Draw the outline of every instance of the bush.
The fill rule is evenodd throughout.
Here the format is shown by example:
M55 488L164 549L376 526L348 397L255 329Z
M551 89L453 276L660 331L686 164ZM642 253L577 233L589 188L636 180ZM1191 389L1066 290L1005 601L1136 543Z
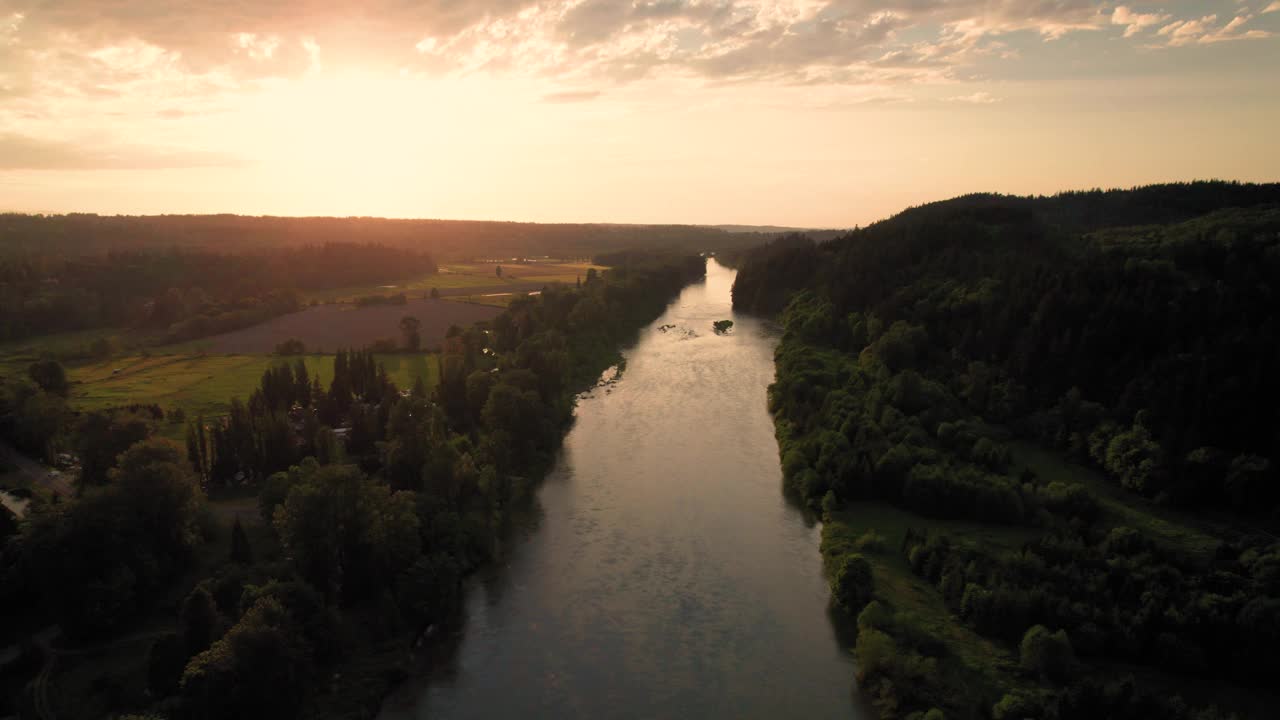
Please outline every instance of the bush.
M881 554L886 548L885 538L874 530L868 530L855 541L854 548L860 552Z
M1023 691L1014 691L1005 695L992 707L992 716L994 720L1023 720L1029 718L1041 718L1044 713L1044 706L1043 699L1035 694Z
M66 397L69 389L69 385L64 368L54 359L45 359L31 364L28 369L28 375L41 389L51 394Z
M1043 679L1058 681L1065 679L1069 674L1074 661L1074 655L1070 641L1065 630L1052 633L1042 625L1035 625L1025 633L1020 646L1020 662L1024 671L1037 675Z
M833 578L833 599L838 606L853 615L862 611L872 599L874 587L871 564L861 554L850 554L841 559Z

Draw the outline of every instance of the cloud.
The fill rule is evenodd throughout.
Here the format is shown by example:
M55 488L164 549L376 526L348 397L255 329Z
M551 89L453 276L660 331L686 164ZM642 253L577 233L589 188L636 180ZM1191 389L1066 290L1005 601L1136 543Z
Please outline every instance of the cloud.
M1246 30L1245 26L1253 16L1247 14L1236 16L1222 26L1217 25L1217 14L1210 14L1197 19L1177 21L1164 26L1157 31L1157 35L1164 38L1166 46L1175 47L1197 44L1209 44L1236 40L1265 38L1273 36L1271 32L1260 30Z
M1095 0L367 0L361 3L315 0L228 3L222 0L0 0L0 106L18 97L82 97L97 93L137 98L182 96L180 100L250 90L279 79L342 68L437 75L508 74L548 79L565 87L621 84L655 76L723 83L755 82L882 86L964 80L978 65L1023 56L1037 43L1057 41L1075 33L1109 32L1126 39L1154 31L1160 44L1178 45L1267 36L1265 31L1244 29L1247 13L1217 27L1202 17L1177 17L1169 12L1144 12ZM1263 13L1280 8L1276 0Z
M1267 14L1272 12L1276 12L1280 11L1280 0L1276 0L1262 10L1260 14Z
M718 80L771 79L801 83L863 76L875 60L896 51L901 59L916 55L914 78L937 77L977 56L996 37L1025 30L1047 40L1107 26L1109 18L1093 0L599 0L371 0L356 5L328 0L281 0L269 3L227 3L221 0L85 0L10 0L11 14L0 13L0 48L0 65L32 78L34 87L58 81L74 89L84 84L85 68L100 86L118 86L158 72L218 79L228 86L303 74L318 67L322 47L326 65L353 64L438 73L511 72L561 78L592 77L623 83L658 72Z
M229 167L243 165L241 161L233 156L217 153L131 145L102 146L85 142L78 143L40 139L12 133L0 134L0 170L93 170L160 169L206 167Z
M996 97L985 91L980 91L969 94L945 98L949 101L973 104L992 104L1000 102L1001 98Z
M1131 37L1150 27L1155 26L1167 21L1171 16L1164 13L1137 13L1124 6L1117 6L1114 10L1111 17L1111 24L1125 26L1124 37Z

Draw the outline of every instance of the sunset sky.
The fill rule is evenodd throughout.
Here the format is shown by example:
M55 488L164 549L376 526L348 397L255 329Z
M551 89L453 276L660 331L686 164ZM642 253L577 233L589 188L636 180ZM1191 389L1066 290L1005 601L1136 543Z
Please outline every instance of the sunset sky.
M911 204L974 191L1025 193L1203 178L1280 181L1280 0L1111 4L1078 1L808 0L682 0L535 2L255 0L0 0L0 210L47 212L362 215L551 221L745 223L839 228L875 220Z

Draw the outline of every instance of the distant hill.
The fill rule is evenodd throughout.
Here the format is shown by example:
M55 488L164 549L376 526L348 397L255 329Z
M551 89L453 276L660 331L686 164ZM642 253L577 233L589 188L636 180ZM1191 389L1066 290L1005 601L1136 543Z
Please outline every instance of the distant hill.
M745 247L762 242L759 234L728 231L714 227L683 225L556 224L418 219L410 220L357 217L260 217L229 215L104 216L95 214L31 215L0 213L0 251L13 250L65 253L96 253L101 251L161 247L216 249L234 252L278 246L318 245L334 242L374 243L425 251L442 260L521 256L588 257L597 253L636 248L693 251Z
M759 236L770 239L791 234L803 234L818 242L823 242L840 236L848 232L848 228L836 229L820 229L765 225L716 225L711 227L736 235L746 234Z
M732 233L786 234L787 233L803 233L819 230L814 228L791 227L785 226L763 225L747 225L722 224L710 226L717 229Z

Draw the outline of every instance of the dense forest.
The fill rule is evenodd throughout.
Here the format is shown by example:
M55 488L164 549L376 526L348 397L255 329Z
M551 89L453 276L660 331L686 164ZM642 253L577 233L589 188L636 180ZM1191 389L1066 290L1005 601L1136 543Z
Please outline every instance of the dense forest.
M879 588L865 556L877 538L852 539L834 530L824 545L837 604L857 617L860 687L885 716L968 717L1219 717L1217 706L1241 687L1246 694L1274 690L1280 681L1269 654L1280 635L1280 422L1280 328L1276 312L1280 281L1280 186L1207 182L1033 198L975 195L919 207L823 244L792 235L746 255L733 290L736 308L780 316L785 328L770 394L788 490L830 518L863 502L888 502L922 518L893 552L937 591L954 621L1021 657L1022 668L991 686L965 681L965 663L896 604L895 590ZM1087 466L1110 482L1115 495L1078 483L1045 480L1020 459L1024 448L1047 449L1064 462ZM1208 542L1192 549L1135 520L1142 502L1203 520ZM982 527L1009 528L1027 538L1018 549L994 549L975 539ZM1191 703L1160 690L1190 680L1221 690ZM974 535L929 529L929 519L970 525Z
M0 341L25 338L39 334L104 327L130 327L155 331L165 341L182 341L248 326L300 308L298 290L315 290L399 279L436 272L436 261L420 251L372 244L333 243L228 252L194 249L115 250L102 254L80 255L48 251L0 253Z
M30 379L0 385L0 432L33 452L54 442L75 448L83 466L75 496L31 505L21 524L0 508L0 612L15 621L6 632L57 623L74 644L105 644L154 635L144 647L147 688L95 687L93 697L60 700L81 713L156 712L170 718L368 717L397 676L416 639L457 612L463 577L502 553L504 533L513 512L549 465L572 416L575 396L617 359L618 348L706 268L699 256L644 257L585 278L580 287L551 287L538 296L521 297L487 326L453 329L444 348L438 387L397 388L368 351L339 351L328 388L307 373L306 364L283 359L265 373L252 396L234 400L225 418L188 418L185 445L158 436L159 409L126 407L74 416L64 406L65 380L55 362L33 364ZM206 494L254 492L268 535L255 545L237 519L227 538L205 503ZM40 711L41 693L33 682L3 699L23 711ZM33 674L57 652L28 637L21 639Z
M444 260L539 256L578 257L633 248L690 252L755 245L769 235L752 232L730 232L712 227L680 225L567 224L350 217L346 218L303 218L220 215L109 216L89 214L30 215L0 213L0 251L18 250L80 253L173 247L235 252L253 249L334 243L370 243L422 251Z

